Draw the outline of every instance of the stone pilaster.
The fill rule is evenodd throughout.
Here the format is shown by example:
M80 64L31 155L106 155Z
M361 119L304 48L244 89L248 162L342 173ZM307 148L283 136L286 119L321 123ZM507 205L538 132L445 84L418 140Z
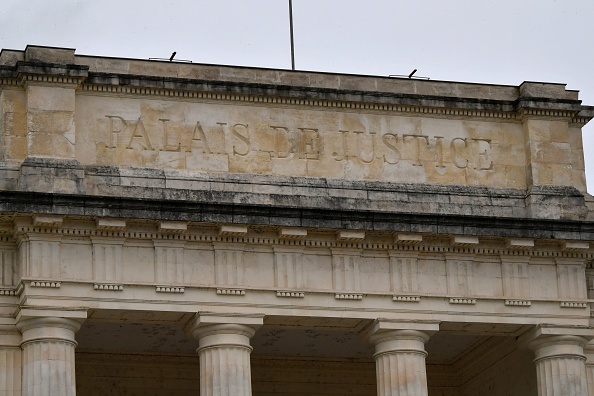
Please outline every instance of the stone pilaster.
M208 316L200 315L195 318L190 329L192 336L199 340L198 352L200 361L200 396L251 396L251 373L250 356L252 349L250 345L250 340L257 330L263 323L263 318L259 316L243 316L239 317L223 316Z
M79 329L82 322L81 317L66 318L57 316L25 315L19 315L17 325L22 334L22 396L48 396L52 395L71 396L76 395L75 374L75 348L77 344L75 340L75 334ZM82 319L87 315L82 312Z
M425 358L427 354L424 345L433 333L438 330L438 323L420 323L416 325L382 321L377 321L371 330L369 340L375 347L376 372L378 396L428 396Z
M574 335L545 335L536 338L528 344L535 354L535 363L537 374L538 396L588 396L584 347L588 341L586 337Z
M586 375L588 391L588 395L594 394L594 344L590 343L584 350L585 354L587 358L585 365L586 369Z
M21 396L21 375L22 353L20 346L21 341L21 337L15 327L14 332L0 332L0 395L5 396Z

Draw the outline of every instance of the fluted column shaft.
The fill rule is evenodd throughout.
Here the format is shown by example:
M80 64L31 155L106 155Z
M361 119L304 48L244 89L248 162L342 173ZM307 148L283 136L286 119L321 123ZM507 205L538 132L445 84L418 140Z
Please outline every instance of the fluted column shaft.
M200 362L200 396L251 396L251 377L250 356L252 349L250 345L250 338L255 334L255 329L251 326L236 324L210 324L194 330L194 336L200 341L198 350Z
M40 317L20 321L17 325L22 334L22 396L75 396L76 392L75 377L75 348L77 344L74 336L80 327L80 323L70 319L51 317Z
M590 395L594 394L594 364L586 364L586 370L587 384L589 393L588 394Z
M4 346L0 345L0 396L21 396L21 348L18 346Z
M583 351L583 347L588 341L585 337L562 335L540 337L530 343L530 347L534 350L536 359L534 361L537 372L538 396L588 396L587 382L585 362L586 358Z
M375 353L378 396L428 396L425 358L427 354L424 348L424 344L429 338L429 334L415 330L393 330L379 333L370 337L370 341L375 345Z

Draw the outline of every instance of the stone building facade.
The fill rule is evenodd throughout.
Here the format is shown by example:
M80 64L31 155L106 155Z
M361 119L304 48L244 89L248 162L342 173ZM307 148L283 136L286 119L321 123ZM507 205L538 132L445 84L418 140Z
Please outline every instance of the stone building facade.
M524 82L519 87L82 56L69 49L29 46L24 50L3 50L0 59L0 395L234 395L527 396L594 395L594 336L590 305L594 292L594 200L586 192L581 129L594 115L594 108L582 105L577 93L560 84Z

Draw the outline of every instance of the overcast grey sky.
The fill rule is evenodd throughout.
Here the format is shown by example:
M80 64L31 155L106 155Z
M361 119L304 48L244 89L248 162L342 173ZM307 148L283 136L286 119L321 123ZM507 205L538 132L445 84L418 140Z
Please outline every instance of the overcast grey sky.
M568 89L579 89L583 104L594 105L594 0L293 0L297 69L378 75L407 74L416 68L418 74L432 79L518 85L524 81L566 82ZM0 9L0 43L2 48L21 49L30 44L76 48L78 54L140 58L158 57L167 58L176 50L178 58L197 62L279 68L291 68L288 17L288 0L204 0L182 1L147 0L3 0ZM594 120L583 129L589 192L594 193Z

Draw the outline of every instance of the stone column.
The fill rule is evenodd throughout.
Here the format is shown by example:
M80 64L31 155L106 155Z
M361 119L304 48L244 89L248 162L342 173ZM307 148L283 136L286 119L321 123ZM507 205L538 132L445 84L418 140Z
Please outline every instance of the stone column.
M572 335L546 335L537 338L530 342L529 346L535 353L535 364L537 372L537 384L539 396L588 396L585 361L584 346L589 342L587 337Z
M251 396L251 375L250 356L252 349L250 345L250 340L257 330L263 323L263 317L229 317L200 315L193 322L190 330L193 336L199 340L198 352L200 361L200 396Z
M375 353L378 396L428 396L425 358L427 354L424 345L430 337L438 328L438 323L419 324L410 328L409 324L391 322L377 321L372 330L369 339L371 343L375 345Z
M74 336L81 326L80 321L58 317L37 317L21 320L16 324L22 334L22 396L72 396L76 395L75 376L75 348L77 344Z
M1 333L0 336L0 396L21 396L21 358L22 352L20 347L21 337L16 328L12 331L5 332L0 328Z

